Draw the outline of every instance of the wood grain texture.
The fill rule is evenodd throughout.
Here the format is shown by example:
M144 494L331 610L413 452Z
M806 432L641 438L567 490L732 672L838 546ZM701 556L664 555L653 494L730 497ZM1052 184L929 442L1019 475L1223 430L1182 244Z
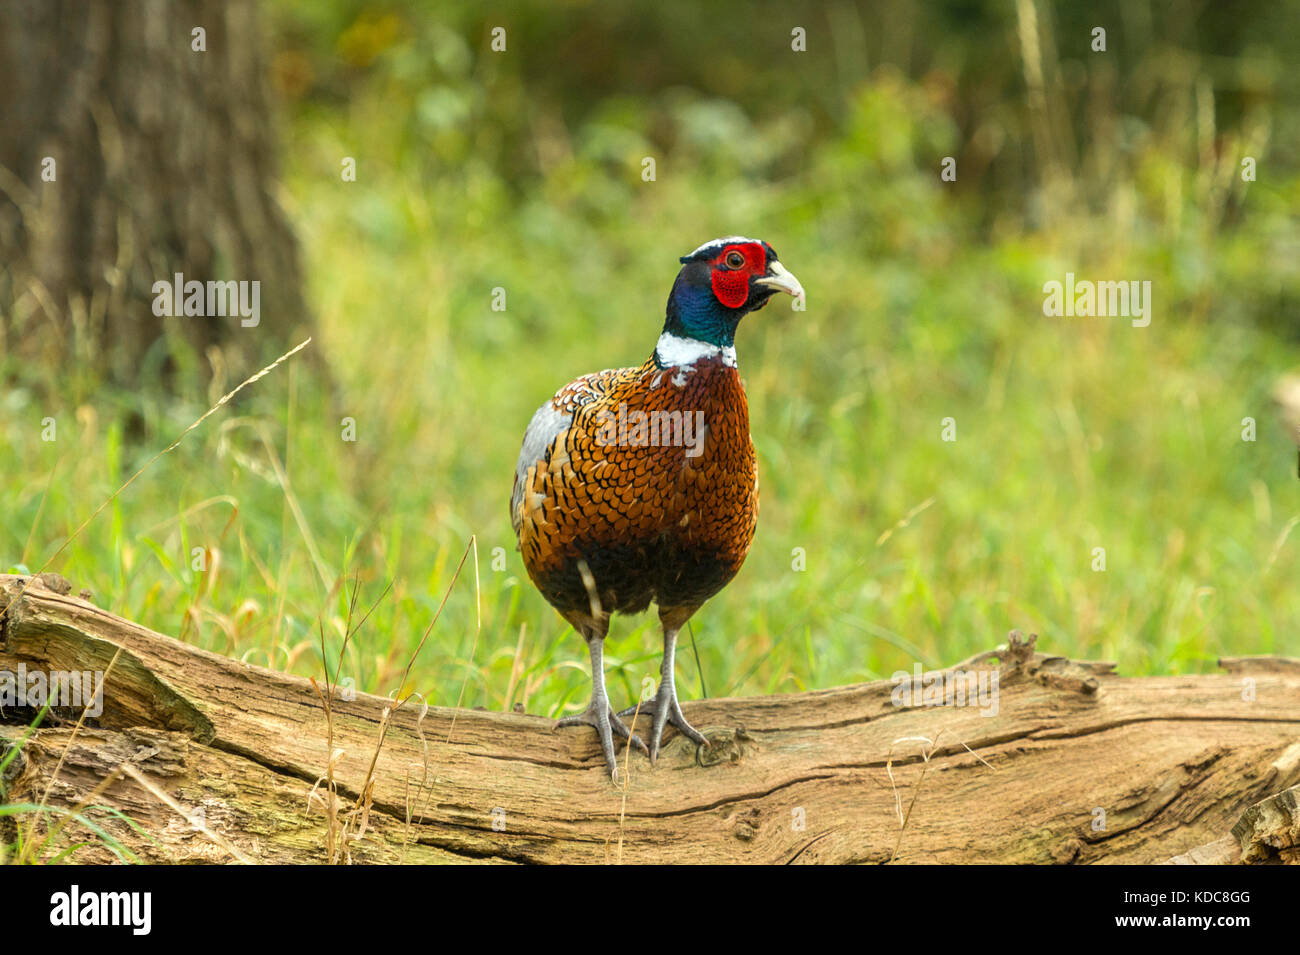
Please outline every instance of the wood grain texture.
M1289 802L1238 827L1248 844L1233 854L1225 840L1249 807L1300 783L1300 660L1235 658L1227 674L1122 678L1108 664L1078 663L1036 652L1030 642L997 650L1000 684L996 716L968 706L896 707L888 681L790 695L686 702L686 715L714 744L699 752L678 734L670 737L655 768L633 753L626 793L611 786L594 735L554 733L541 716L397 704L369 694L334 701L335 775L344 799L368 792L368 831L351 849L354 862L887 862L962 862L1294 861L1294 825ZM40 801L60 755L64 761L48 797L52 806L71 806L112 775L95 802L126 811L155 841L111 820L104 825L147 860L229 861L230 856L114 767L126 759L181 805L201 808L207 825L257 862L323 862L325 818L310 794L330 762L323 705L310 681L261 669L182 644L64 593L16 577L0 579L0 669L105 670L113 658L102 718L75 731L76 713L61 713L63 724L37 731L8 772L9 799ZM31 714L10 710L0 722L0 737L19 739ZM993 666L988 653L963 666ZM909 819L900 836L899 808Z

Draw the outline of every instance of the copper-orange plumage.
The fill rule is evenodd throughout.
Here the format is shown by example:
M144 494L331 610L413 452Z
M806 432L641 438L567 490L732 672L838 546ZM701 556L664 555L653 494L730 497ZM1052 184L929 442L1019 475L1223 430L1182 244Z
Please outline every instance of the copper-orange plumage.
M612 735L616 733L656 758L665 726L671 724L700 745L708 742L683 717L675 689L673 666L677 632L700 606L729 582L742 565L754 535L758 510L758 484L745 395L737 366L733 337L740 320L781 290L802 299L803 290L767 243L738 236L709 241L686 257L670 295L663 331L651 357L642 366L594 373L572 381L538 409L525 433L511 501L512 521L529 576L549 602L588 642L593 674L592 700L585 712L556 725L590 725L598 732L610 774L618 776ZM603 675L603 643L612 614L641 612L655 601L665 634L660 686L655 698L639 708L652 722L648 747L621 722L609 705Z

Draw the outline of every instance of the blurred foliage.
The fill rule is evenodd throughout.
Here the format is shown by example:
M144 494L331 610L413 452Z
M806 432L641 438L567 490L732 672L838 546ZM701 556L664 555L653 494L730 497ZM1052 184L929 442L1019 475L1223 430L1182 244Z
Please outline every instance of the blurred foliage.
M360 569L367 604L390 578L399 583L352 647L346 669L363 688L390 693L472 535L478 535L481 634L476 634L474 576L462 576L409 685L439 703L464 703L555 712L586 697L584 648L526 581L506 511L520 437L534 408L576 374L643 361L656 339L678 256L710 237L738 232L768 239L810 292L806 314L770 309L742 325L739 341L764 494L759 532L746 568L694 621L707 689L713 696L826 686L952 662L998 643L1012 626L1040 632L1049 651L1119 660L1126 673L1208 670L1219 653L1300 653L1300 509L1294 443L1272 419L1269 387L1300 362L1297 199L1296 11L1281 4L904 4L373 4L276 0L268 5L284 119L285 197L307 251L310 294L358 441L345 444L326 389L291 365L282 372L287 404L261 389L154 467L75 542L59 567L114 609L227 654L317 674L316 618L338 647L351 571ZM35 569L121 481L204 410L133 396L150 438L136 448L94 406L62 410L59 442L42 443L35 422L50 412L21 387L0 395L0 434L21 464L0 483L0 551ZM1155 313L1148 329L1118 319L1044 318L1042 285L1070 271L1082 278L1151 280ZM608 658L613 696L633 696L658 663L654 618L616 623ZM684 695L701 692L690 647L680 655ZM191 570L196 545L217 555L215 570ZM1095 25L1107 27L1107 53L1088 50ZM357 158L358 182L340 181L342 157ZM942 157L957 157L957 182L940 181ZM1242 157L1257 158L1258 182L1240 178ZM490 51L492 27L506 27L506 52ZM807 53L790 50L794 27L807 29ZM490 310L492 288L507 289L507 311ZM939 440L945 417L957 419L957 442ZM807 571L791 571L792 549L807 550ZM1258 421L1258 441L1242 441L1244 417ZM1107 571L1093 571L1093 548L1107 548ZM657 159L656 181L640 178L645 156Z
M367 86L402 111L408 156L430 175L467 160L488 165L519 193L535 187L574 146L573 137L601 141L616 164L640 147L733 164L732 172L762 177L797 171L809 143L835 137L855 113L855 93L882 68L914 79L917 99L943 115L948 130L919 146L960 146L963 167L957 190L1023 207L1043 158L1033 155L1035 121L1049 125L1062 155L1097 173L1137 161L1148 144L1177 147L1172 159L1194 166L1204 151L1230 148L1222 134L1268 123L1293 162L1298 130L1295 111L1277 109L1295 89L1292 64L1300 53L1295 11L1282 4L1129 3L1053 4L991 0L940 4L819 2L633 2L380 4L280 0L271 6L281 45L275 68L280 87L293 104L356 109L358 89ZM1201 83L1213 97L1213 142L1201 141L1200 114ZM1026 77L1039 73L1049 117L1038 121ZM885 158L910 145L900 130L877 145ZM489 47L493 27L506 29L508 50L494 55ZM791 53L791 31L798 26L807 32L807 53ZM1107 28L1107 52L1091 52L1092 28ZM1029 61L1022 54L1022 37L1037 37Z

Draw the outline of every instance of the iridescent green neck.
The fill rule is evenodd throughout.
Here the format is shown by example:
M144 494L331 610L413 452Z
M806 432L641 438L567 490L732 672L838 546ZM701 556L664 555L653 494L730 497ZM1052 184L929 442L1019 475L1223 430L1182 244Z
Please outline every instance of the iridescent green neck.
M664 331L680 338L691 339L720 347L734 346L735 331L744 312L740 310L730 309L720 304L710 290L696 287L679 281L674 287L668 301Z

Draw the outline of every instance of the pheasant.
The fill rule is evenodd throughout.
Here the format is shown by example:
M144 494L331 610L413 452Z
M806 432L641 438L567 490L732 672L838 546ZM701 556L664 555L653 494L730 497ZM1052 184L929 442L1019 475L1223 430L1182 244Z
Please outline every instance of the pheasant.
M556 728L583 725L596 729L610 775L619 778L612 735L616 734L655 761L668 723L700 746L708 742L683 716L674 681L674 656L678 632L688 619L735 576L746 556L757 524L758 484L745 393L737 367L734 337L739 321L781 291L803 300L804 290L766 242L735 236L708 241L685 257L668 299L664 326L653 353L640 367L606 370L572 380L537 410L525 431L511 498L512 523L528 575L545 598L587 642L592 670L592 701L583 713L557 721ZM615 713L608 702L603 669L603 645L612 615L645 611L654 601L664 633L658 692L639 709L652 720L648 746L621 721L638 707Z

